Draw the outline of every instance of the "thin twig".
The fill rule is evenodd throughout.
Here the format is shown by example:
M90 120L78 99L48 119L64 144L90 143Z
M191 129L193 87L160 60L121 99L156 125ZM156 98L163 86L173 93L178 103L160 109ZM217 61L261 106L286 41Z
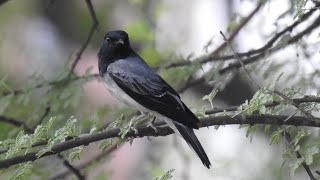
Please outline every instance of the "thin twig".
M241 58L244 57L249 57L253 55L260 54L266 51L271 48L278 39L288 32L292 31L293 29L306 20L315 12L316 12L316 9L312 9L301 17L301 18L279 32L274 35L266 44L261 47L257 49L246 51L248 52L241 52L236 54ZM231 60L236 58L233 53L232 55L216 56L212 56L201 58L200 60L196 61L182 61L173 63L166 66L164 67L167 68L185 66L195 64L203 64L214 61ZM233 40L229 38L229 41Z
M29 128L25 122L21 120L19 120L12 118L0 115L0 122L2 122L10 124L23 129L23 131L24 129L26 133L31 133L34 131L30 128Z
M311 120L316 120L316 118L309 112L300 107L299 104L295 103L294 101L284 94L277 90L274 90L274 94L275 94L282 98L286 101L290 103L290 104L294 106L307 116L307 117L313 119Z
M76 57L73 63L72 64L70 73L74 73L74 70L76 66L81 58L81 56L87 47L90 41L91 40L94 33L97 29L98 25L98 20L96 16L96 14L93 7L91 0L85 0L86 4L90 14L92 20L92 24L88 34L87 38L83 44L78 52Z
M63 79L59 81L52 81L40 83L30 88L26 89L20 89L9 91L4 92L3 91L2 96L11 96L11 95L15 96L27 93L31 90L44 88L45 87L49 87L59 85L63 83L70 83L74 81L86 79L97 78L99 77L99 74L88 74L90 75L78 76L70 77L66 80L67 79Z
M316 179L312 173L311 168L305 163L307 162L302 162L302 165L306 171L309 176L311 180L316 180ZM284 135L288 143L290 144L292 143L292 139L289 133L285 131L284 130ZM302 157L300 153L298 152L300 151L295 151L296 157L299 159L303 158Z
M246 64L250 64L256 62L261 59L267 54L272 54L282 49L291 44L295 43L305 36L312 32L312 31L318 27L319 27L320 21L320 16L318 16L315 21L304 30L289 39L288 40L287 42L282 45L275 48L269 49L266 50L261 52L261 53L251 57L242 60L242 61L246 66ZM201 77L196 79L191 80L182 87L180 89L179 93L183 92L190 87L193 86L206 82L206 80L204 76ZM238 68L242 67L240 63L238 62L234 62L223 68L218 71L220 75L224 74ZM288 27L284 30L288 31L293 29ZM301 22L303 21L302 19Z
M295 43L303 37L312 32L315 28L319 27L320 21L320 16L318 16L314 22L304 30L287 40L287 42L282 45L280 45L277 47L270 49L264 51L257 55L242 60L242 61L244 64L248 64L253 63L262 58L267 54L269 55L278 51L286 47L291 44ZM241 67L241 64L237 62L235 62L228 65L228 66L224 68L219 70L219 74L223 74L233 69ZM287 31L292 30L291 28L286 28Z
M78 180L84 180L86 179L85 176L82 175L79 169L75 168L74 166L70 164L68 160L62 155L59 152L58 156L63 162L64 165L76 176Z
M252 77L250 73L247 68L246 68L244 64L240 58L237 53L234 49L230 42L230 40L226 38L226 37L221 30L220 33L222 36L224 40L230 48L232 51L236 59L241 65L246 72L252 83L253 84L258 87L259 90L260 88L260 86L255 81Z
M231 41L233 40L240 31L254 16L257 13L264 3L264 1L260 1L254 10L245 18L243 20L237 27L236 29L232 31L228 40ZM201 61L199 62L202 64L206 63L208 60L206 59L216 58L214 57L218 54L226 47L227 43L225 42L224 42L213 51L211 53L209 56L210 57L205 58ZM190 65L195 62L189 61L182 61L174 63L165 66L165 68L172 68L181 66Z
M120 144L119 145L119 141L117 141L108 147L108 149L99 154L88 160L81 163L82 164L76 165L75 164L75 168L80 170L90 166L94 164L95 162L99 161L105 157L109 155L114 151L121 145L124 143ZM66 170L61 171L49 177L48 180L63 179L70 174L70 171Z
M230 35L228 41L232 41L240 31L254 16L259 10L265 2L266 1L260 1L254 10L243 20L240 24ZM214 56L219 53L227 46L227 42L225 40L223 43L210 54L210 57Z
M32 134L33 133L35 129L36 129L38 125L41 125L43 121L49 114L51 110L51 107L49 106L48 105L45 109L45 111L43 115L39 118L38 122L34 125L32 129L33 130Z
M206 110L205 113L206 115L218 113L223 112L228 112L237 111L239 106L231 106L233 107L221 108L217 108ZM297 104L306 103L311 102L320 103L320 97L316 97L306 96L308 97L298 98L292 99L293 102ZM273 101L275 102L270 102L263 105L266 107L273 107L278 105L282 102L280 101Z

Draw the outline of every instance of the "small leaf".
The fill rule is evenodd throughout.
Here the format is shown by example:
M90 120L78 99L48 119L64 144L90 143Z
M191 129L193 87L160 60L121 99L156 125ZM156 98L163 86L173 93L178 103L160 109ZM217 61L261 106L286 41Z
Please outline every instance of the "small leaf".
M207 100L210 102L211 108L215 108L213 106L213 102L212 102L214 98L218 92L218 91L219 90L216 89L212 90L212 92L210 94L206 95L201 99L204 100L202 101Z
M283 129L279 128L277 130L272 133L270 140L270 145L274 144L278 144L280 140L281 134L283 133Z
M172 174L175 170L176 169L170 169L170 170L166 172L166 173L161 176L155 178L154 180L167 180L172 178L173 177Z
M298 131L296 135L293 139L292 141L294 146L296 146L299 142L300 140L306 136L310 135L311 133L312 132L302 129Z
M26 176L31 174L32 172L31 170L32 166L31 162L27 162L27 163L20 164L18 169L14 172L12 177L10 177L10 180L19 180L26 179Z
M290 165L289 163L290 171L290 176L294 176L295 171L299 168L304 161L304 158L300 158L298 159L292 163Z
M319 147L313 146L311 147L306 149L305 154L305 161L307 165L311 165L313 162L313 157L314 155L319 153L320 151Z
M103 149L101 150L104 151L111 145L112 145L112 139L106 139L102 141L99 145L99 149Z
M71 153L69 155L69 161L72 162L76 159L79 160L80 160L80 155L82 151L84 146L78 146L80 147L73 148Z

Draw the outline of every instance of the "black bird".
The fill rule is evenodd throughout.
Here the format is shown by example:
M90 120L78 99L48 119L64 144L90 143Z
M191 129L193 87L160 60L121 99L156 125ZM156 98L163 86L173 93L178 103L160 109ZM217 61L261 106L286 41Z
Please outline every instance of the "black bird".
M204 165L208 168L210 168L211 164L202 146L194 133L193 129L198 129L199 120L188 108L181 100L177 92L147 65L145 61L136 53L131 48L128 35L125 31L118 30L106 33L101 46L98 56L99 73L107 88L110 93L124 103L135 107L143 113L150 113L154 115L159 119L164 120L175 132L180 134L184 139L194 150L198 155Z

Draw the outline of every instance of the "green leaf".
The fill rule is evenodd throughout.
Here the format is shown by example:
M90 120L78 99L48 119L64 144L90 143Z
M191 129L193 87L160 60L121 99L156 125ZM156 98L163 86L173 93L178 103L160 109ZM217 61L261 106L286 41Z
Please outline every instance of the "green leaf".
M23 131L21 131L16 137L14 142L15 143L10 146L8 151L6 153L6 158L12 157L14 155L18 153L23 149L26 148L31 147L32 143L31 139L33 138L30 135L26 134L25 135ZM11 139L10 141L12 142Z
M207 95L206 95L202 98L203 102L204 100L208 100L210 102L211 108L215 108L213 106L213 102L212 102L215 96L217 95L218 91L217 89L213 89L215 90L211 90L213 91Z
M265 104L273 101L274 97L269 93L267 93L267 89L265 88L261 88L263 89L258 90L250 101L247 100L240 106L236 112L235 116L240 114L251 115L255 112L259 112L261 114L265 114L267 111Z
M294 18L298 18L297 17L300 19L302 17L304 9L303 11L303 9L305 6L307 2L307 0L294 0L293 3L294 1L294 6L295 14Z
M257 124L255 125L250 126L252 125L250 125L247 130L246 135L246 137L249 137L249 135L256 131L256 130L261 126Z
M106 139L102 141L99 145L99 149L102 149L102 151L105 151L111 144L112 146L113 140L111 139Z
M311 165L313 162L313 156L319 153L320 151L319 147L313 146L308 148L307 148L305 152L305 161L307 165Z
M206 111L206 107L201 107L203 108L200 108L196 111L195 112L196 117L201 118L207 117L206 116L205 111Z
M80 160L80 155L82 151L84 146L78 146L80 147L73 148L71 153L69 155L69 161L72 162L76 159L79 160Z
M167 180L172 178L173 177L172 174L175 170L176 169L171 169L169 170L164 174L160 176L155 178L154 180Z
M311 134L311 131L309 130L300 129L295 136L292 141L294 146L296 146L302 138L303 138Z
M57 143L65 141L67 137L72 137L78 135L78 131L77 133L75 124L77 121L74 117L70 117L72 118L68 119L66 125L59 129L55 131L54 136L48 140L48 144L47 147L39 151L36 155L38 158L45 154L45 153L50 152L53 145Z
M294 176L295 171L299 168L304 161L304 158L299 158L301 159L298 159L292 163L290 164L289 165L290 171L290 175L293 176Z
M33 172L31 170L32 166L31 162L27 162L27 163L20 164L18 169L14 172L12 177L10 177L10 180L18 180L27 179L25 178Z
M283 132L283 129L279 128L277 130L273 131L273 132L270 139L270 145L274 144L278 144L280 140L280 138Z
M125 138L127 134L130 130L129 128L120 128L120 130L119 135L122 140L125 139Z
M272 125L268 124L266 126L265 124L264 130L266 133L270 132L271 126Z

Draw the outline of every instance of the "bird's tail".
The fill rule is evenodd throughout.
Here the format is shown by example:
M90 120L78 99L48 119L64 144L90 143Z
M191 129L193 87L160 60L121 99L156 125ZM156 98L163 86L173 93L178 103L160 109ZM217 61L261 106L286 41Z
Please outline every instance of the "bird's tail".
M188 144L197 154L201 160L204 165L209 169L210 169L211 164L204 150L196 136L192 128L190 128L178 122L173 121L173 123L176 128L184 139Z

